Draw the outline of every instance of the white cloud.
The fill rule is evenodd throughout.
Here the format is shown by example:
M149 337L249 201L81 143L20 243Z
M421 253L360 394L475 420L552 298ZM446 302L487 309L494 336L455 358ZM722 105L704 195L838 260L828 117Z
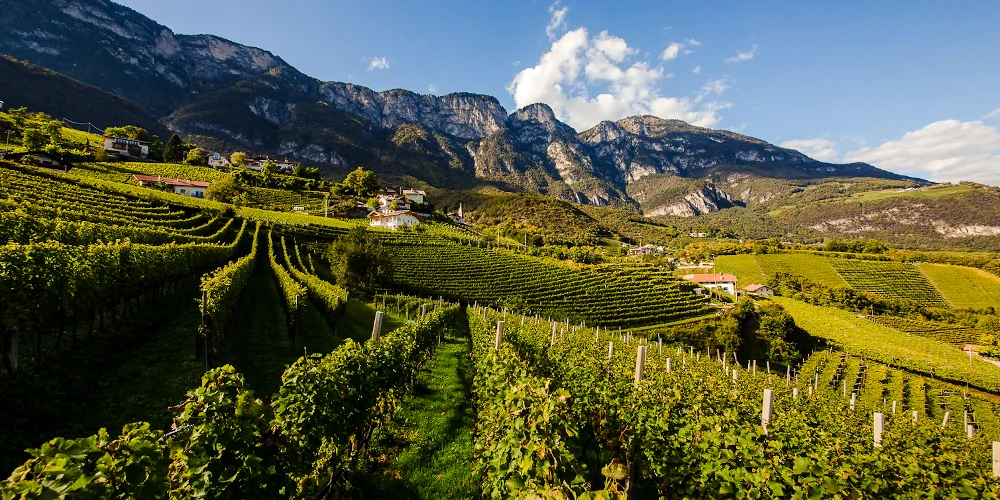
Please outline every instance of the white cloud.
M429 94L434 94L437 90L436 86L434 84L430 84L427 90Z
M690 38L682 42L673 42L668 45L665 50L661 53L660 58L665 61L676 59L679 55L689 55L693 53L693 50L688 47L697 47L701 46L701 42Z
M866 147L849 153L844 156L845 161L870 163L878 167L907 175L922 177L935 181L973 181L1000 186L1000 133L997 128L977 121L944 120L932 123L918 130L907 132L900 139L886 142L876 147Z
M812 139L798 139L785 141L779 144L780 147L799 151L816 160L827 162L832 162L837 160L839 155L836 148L837 144L829 139L821 138L814 138Z
M750 50L746 51L737 51L737 55L729 58L725 59L725 62L741 62L750 60L754 58L758 48L758 44L753 44Z
M684 45L680 43L674 42L669 45L662 53L660 57L663 60L671 60L675 59L679 56L682 49Z
M383 57L374 57L369 60L369 64L367 70L370 71L377 69L381 70L390 69L390 62L387 58Z
M554 41L558 32L565 28L566 20L566 15L568 11L568 7L559 8L559 0L550 5L548 10L551 15L550 21L546 27L546 34L550 41Z
M984 116L984 119L987 119L1000 118L1000 107L992 112Z
M693 74L700 74L702 70L702 67L700 66L696 66L692 71Z
M511 66L518 67L520 66L522 62L520 60L516 60L511 62Z
M624 39L602 32L595 37L590 37L586 28L581 27L566 33L552 44L536 65L520 70L506 88L519 108L535 103L547 103L559 118L578 130L585 130L604 120L617 120L627 116L649 114L665 118L681 119L696 125L708 127L718 124L721 120L718 112L731 106L729 103L710 100L728 89L723 80L709 81L695 96L675 97L661 95L661 83L668 77L662 68L643 60L632 61L640 54L638 50L629 46Z

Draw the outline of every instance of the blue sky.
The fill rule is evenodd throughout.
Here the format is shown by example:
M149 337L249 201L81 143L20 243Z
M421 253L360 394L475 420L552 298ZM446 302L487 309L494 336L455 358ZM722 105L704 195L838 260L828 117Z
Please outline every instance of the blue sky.
M809 2L777 1L755 3L621 1L613 2L551 1L469 2L447 1L410 2L382 1L287 0L277 3L260 0L118 0L181 34L209 33L269 50L305 73L323 80L349 81L377 89L404 88L423 93L474 92L496 96L509 111L538 100L551 105L562 119L581 131L604 119L647 113L740 132L804 151L820 160L865 161L890 170L942 181L975 180L1000 186L1000 14L1000 2L990 0L954 2Z

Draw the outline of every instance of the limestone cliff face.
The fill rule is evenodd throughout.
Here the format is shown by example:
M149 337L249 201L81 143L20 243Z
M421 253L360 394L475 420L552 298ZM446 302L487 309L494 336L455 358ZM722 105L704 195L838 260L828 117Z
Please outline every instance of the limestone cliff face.
M403 124L418 124L432 131L447 134L463 139L480 139L503 128L506 111L494 97L465 93L456 93L443 96L421 95L405 90L398 89L381 92L376 92L365 87L348 83L331 82L320 85L320 94L324 101L333 105L338 109L361 116L378 128L393 129Z
M179 35L130 9L107 0L6 0L0 12L0 52L40 65L125 97L163 116L189 93L224 87L286 63L269 52L208 35L189 36Z
M688 194L678 201L646 211L646 215L651 216L668 215L684 217L690 217L709 213L732 206L731 199L727 193L709 186L699 189Z

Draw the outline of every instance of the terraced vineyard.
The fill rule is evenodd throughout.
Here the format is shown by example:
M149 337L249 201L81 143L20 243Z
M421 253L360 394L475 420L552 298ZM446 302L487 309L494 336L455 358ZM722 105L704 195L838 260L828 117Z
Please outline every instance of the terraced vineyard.
M213 168L169 163L119 162L91 162L78 164L73 170L74 174L87 176L120 183L129 183L133 174L150 175L210 182L217 182L228 175L224 172Z
M716 267L719 272L734 274L740 279L740 288L753 283L765 284L768 278L779 272L795 274L830 287L844 287L848 285L824 257L811 254L789 253L787 254L768 254L721 256L716 259Z
M956 307L963 308L985 309L991 307L1000 310L1000 278L984 271L968 267L941 264L921 263L916 265L949 302Z
M692 286L672 276L667 270L646 265L622 266L601 266L576 269L510 253L424 239L418 244L406 244L391 240L395 249L395 281L407 292L525 310L545 316L569 317L592 324L619 327L663 324L714 313L703 298L692 293Z
M251 206L262 209L283 212L291 211L296 206L303 207L306 212L312 215L323 215L326 204L327 193L307 191L294 191L265 188L248 188L248 197Z
M950 307L934 286L920 271L914 264L900 262L829 258L828 262L847 283L856 290L869 293L885 299L896 300L902 299L915 301L925 306Z
M1000 369L976 357L971 361L962 351L944 343L928 338L909 334L890 328L881 326L847 311L810 305L796 300L782 297L772 297L773 301L779 304L792 315L797 325L815 337L822 338L851 354L880 362L913 372L972 386L989 392L1000 393Z
M893 316L881 315L870 317L870 319L880 325L907 333L929 338L945 343L961 347L967 344L976 344L979 340L980 334L976 330L956 325L927 321L907 319Z

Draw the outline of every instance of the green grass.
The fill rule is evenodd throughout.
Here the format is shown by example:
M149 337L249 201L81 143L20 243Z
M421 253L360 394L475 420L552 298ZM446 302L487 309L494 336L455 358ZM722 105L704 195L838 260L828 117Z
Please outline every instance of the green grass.
M808 279L830 287L847 287L847 283L834 269L827 260L820 256L809 254L763 254L754 256L765 276L769 276L779 272L785 272L802 276Z
M748 285L756 283L764 284L766 279L761 268L758 264L753 255L747 254L741 255L726 255L717 257L715 263L717 272L731 274L737 276L739 288L742 288Z
M922 263L917 266L944 297L948 301L955 307L983 309L991 307L1000 309L1000 278L981 270L967 267L943 264Z
M845 201L855 202L859 201L862 202L901 197L924 199L929 199L938 198L972 191L976 188L966 185L939 185L937 186L929 186L910 191L902 191L895 189L882 190L859 193L850 197Z
M374 461L356 480L362 498L441 499L446 498L475 498L479 496L481 486L473 468L471 431L475 416L470 399L471 376L469 331L467 323L463 321L455 328L449 329L433 357L419 374L413 392L404 398L394 423L386 428L377 438L371 451Z
M878 325L854 314L840 309L820 307L784 297L772 297L773 301L781 305L794 319L797 325L814 337L825 339L850 353L911 371L946 379L957 383L967 382L972 386L996 393L1000 392L1000 369L977 358L970 359L965 353L958 349L928 338L909 334Z
M720 256L716 260L716 269L721 272L737 275L739 288L756 283L765 284L768 278L779 272L783 272L798 275L830 287L844 287L848 286L844 280L822 256L807 254L787 253L789 254L769 254Z

